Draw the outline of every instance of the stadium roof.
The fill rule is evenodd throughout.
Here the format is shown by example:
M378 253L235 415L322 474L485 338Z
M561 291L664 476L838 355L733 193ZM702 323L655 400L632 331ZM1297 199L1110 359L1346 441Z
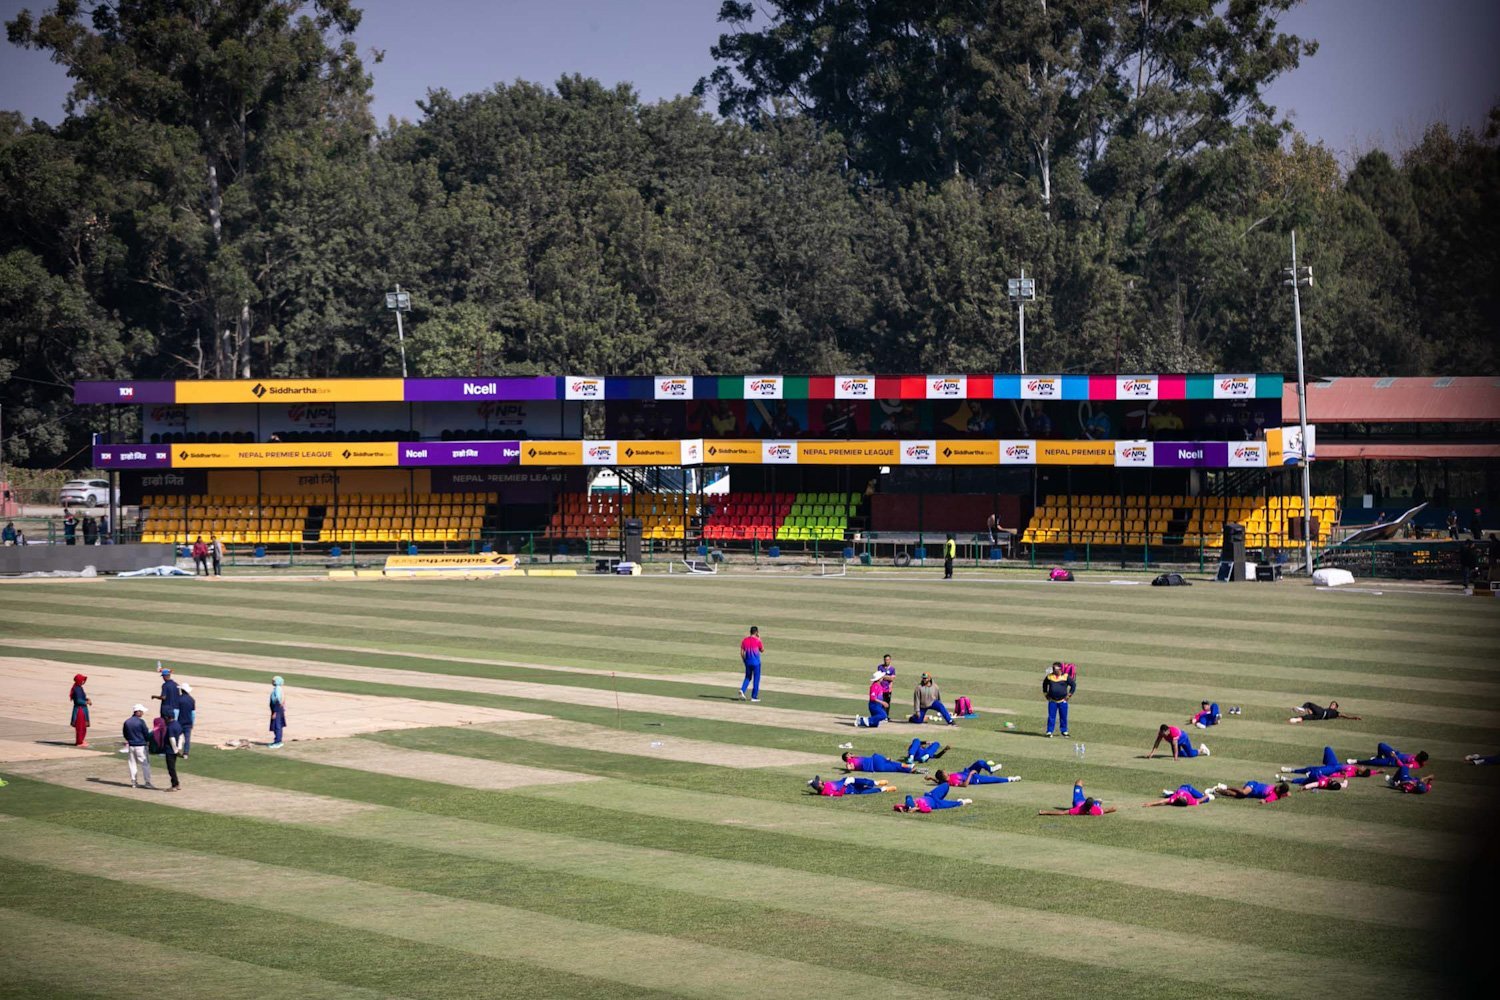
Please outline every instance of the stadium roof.
M1350 423L1455 423L1500 421L1500 377L1434 377L1351 378L1347 377L1330 378L1308 383L1308 422L1319 424ZM1296 381L1289 380L1283 384L1283 420L1290 423L1298 420ZM1367 455L1362 457L1396 457Z

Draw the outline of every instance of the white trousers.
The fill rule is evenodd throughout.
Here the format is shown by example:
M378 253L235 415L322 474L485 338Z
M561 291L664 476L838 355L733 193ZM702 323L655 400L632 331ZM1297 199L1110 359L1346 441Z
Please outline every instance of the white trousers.
M151 769L147 745L137 746L132 745L127 747L127 762L132 785L137 783L138 770L143 771L143 784L151 785Z

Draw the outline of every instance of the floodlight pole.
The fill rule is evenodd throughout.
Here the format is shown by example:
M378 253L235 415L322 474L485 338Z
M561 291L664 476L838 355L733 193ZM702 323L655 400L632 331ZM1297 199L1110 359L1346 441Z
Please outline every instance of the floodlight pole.
M1025 327L1025 299L1021 297L1018 301L1018 333L1020 364L1020 371L1022 375L1026 374ZM1021 270L1021 278L1024 284L1025 277L1024 269Z
M386 294L386 307L395 312L398 331L398 343L400 352L403 378L407 377L407 365L404 344L404 333L402 317L402 313L410 308L409 293L402 293L398 282L395 287L395 292Z
M1297 391L1301 437L1301 488L1303 503L1303 539L1305 571L1310 579L1313 572L1310 491L1310 451L1308 433L1303 339L1300 312L1300 288L1304 283L1311 287L1313 283L1311 268L1299 269L1297 265L1295 229L1291 233L1292 267L1285 270L1290 276L1284 282L1292 287L1293 295L1295 336L1297 363Z
M1007 279L1008 298L1018 304L1018 331L1020 372L1023 376L1027 372L1025 342L1025 301L1035 298L1035 278L1028 279L1023 268L1018 279Z

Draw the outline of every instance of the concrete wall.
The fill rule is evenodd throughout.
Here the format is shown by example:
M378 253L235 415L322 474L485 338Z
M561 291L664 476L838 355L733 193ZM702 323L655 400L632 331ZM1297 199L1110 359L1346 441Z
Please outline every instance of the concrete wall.
M0 547L0 576L31 572L80 571L91 564L100 573L116 573L175 563L174 547L169 544L142 544L95 546L50 544Z

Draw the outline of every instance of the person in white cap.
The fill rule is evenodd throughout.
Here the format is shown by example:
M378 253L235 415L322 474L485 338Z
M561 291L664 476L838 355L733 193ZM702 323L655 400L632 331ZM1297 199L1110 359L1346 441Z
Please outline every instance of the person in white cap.
M135 704L133 708L133 715L124 722L123 735L126 742L127 762L132 788L138 787L138 775L143 778L144 788L153 788L149 756L149 729L143 718L147 708L141 704Z
M183 743L180 755L183 759L188 759L191 743L191 737L196 715L196 703L192 693L193 689L190 684L184 683L179 685L179 692L177 705L178 711L178 720L183 732Z
M888 718L885 702L885 694L888 689L889 678L878 669L872 676L868 694L867 715L856 715L854 725L859 728L876 728Z

